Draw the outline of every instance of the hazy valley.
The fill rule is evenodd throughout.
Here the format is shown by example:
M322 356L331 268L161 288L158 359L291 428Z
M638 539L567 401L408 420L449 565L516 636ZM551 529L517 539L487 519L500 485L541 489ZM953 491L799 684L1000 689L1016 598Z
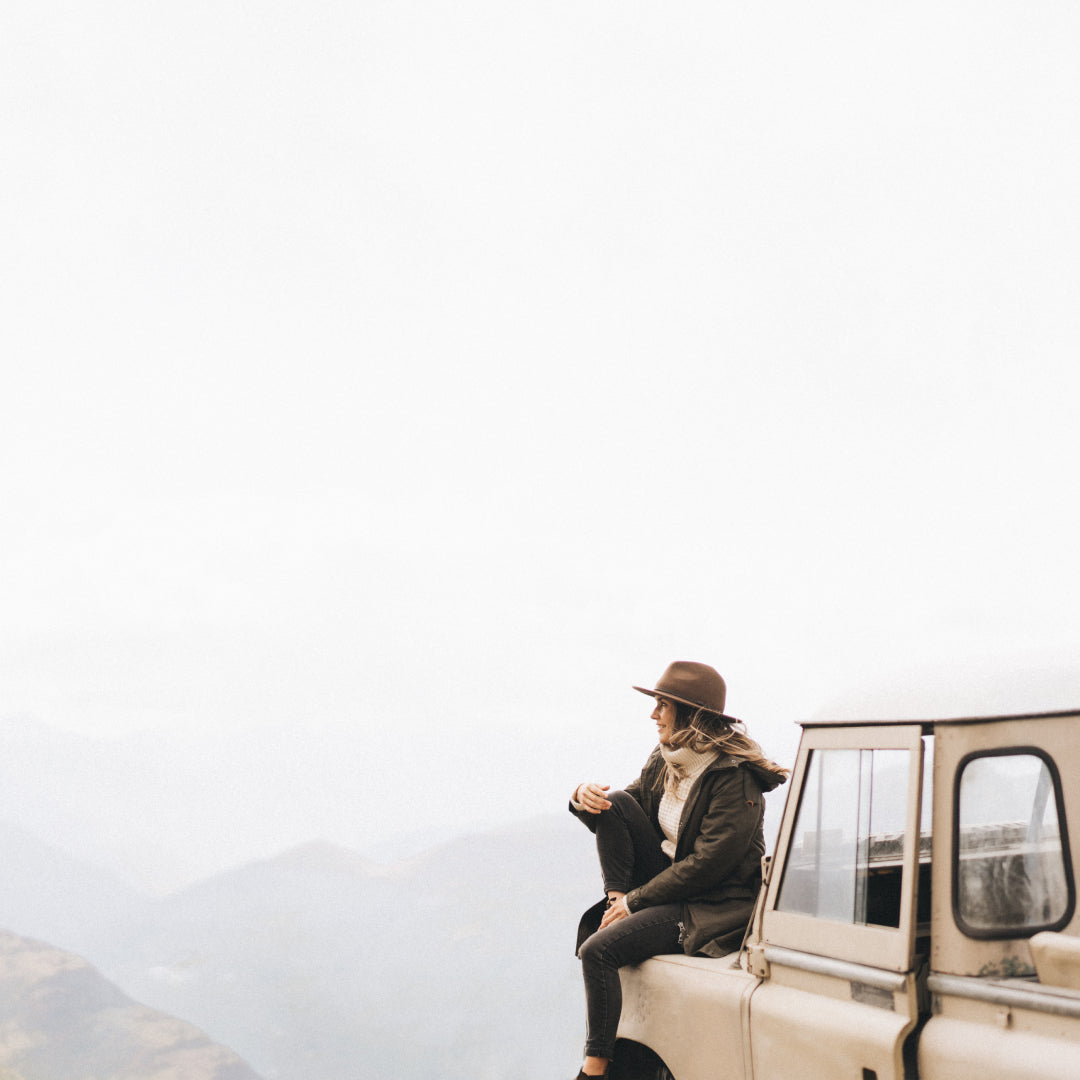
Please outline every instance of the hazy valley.
M199 883L162 899L151 899L9 827L0 832L0 853L7 871L0 893L0 925L84 955L125 993L143 1004L193 1023L248 1062L266 1080L410 1080L422 1077L540 1077L573 1067L582 1027L580 975L570 950L577 913L596 896L590 837L568 816L543 819L528 827L460 839L393 868L381 868L342 848L314 842ZM178 1074L214 1080L218 1072Z

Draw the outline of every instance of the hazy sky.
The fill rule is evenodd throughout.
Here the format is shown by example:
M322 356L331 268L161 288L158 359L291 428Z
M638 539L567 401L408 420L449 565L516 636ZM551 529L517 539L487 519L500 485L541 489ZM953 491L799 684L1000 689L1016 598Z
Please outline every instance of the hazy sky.
M616 783L652 743L647 701L628 690L678 657L713 662L729 680L729 709L787 754L794 722L846 689L915 664L1021 661L1068 665L1080 646L1075 465L1080 332L1080 12L1073 3L791 4L411 2L8 2L0 19L0 214L3 393L0 399L0 716L32 716L71 733L257 731L350 728L362 778L425 756L425 793L438 792L439 768L473 769L478 811L518 815L613 759Z

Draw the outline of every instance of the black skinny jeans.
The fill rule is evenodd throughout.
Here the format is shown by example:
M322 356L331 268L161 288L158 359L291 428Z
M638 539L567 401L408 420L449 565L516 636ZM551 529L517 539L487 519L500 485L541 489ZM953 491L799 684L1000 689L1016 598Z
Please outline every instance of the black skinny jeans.
M581 945L578 953L583 967L587 1012L586 1056L612 1058L622 1002L619 968L664 953L681 953L680 937L682 905L677 903L641 909L593 934ZM605 891L629 892L672 864L661 849L659 836L636 800L622 790L608 794L612 807L599 815L595 834Z

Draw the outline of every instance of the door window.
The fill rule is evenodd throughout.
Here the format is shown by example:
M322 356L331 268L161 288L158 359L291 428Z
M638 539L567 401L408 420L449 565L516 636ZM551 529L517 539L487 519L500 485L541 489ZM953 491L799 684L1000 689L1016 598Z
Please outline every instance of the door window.
M1018 749L970 755L960 762L956 792L956 825L953 898L957 925L969 936L982 938L1028 936L1044 929L1058 929L1068 922L1074 907L1074 890L1062 809L1060 778L1051 760L1035 749Z
M900 923L902 869L911 751L904 749L816 749L811 752L776 909L846 923L898 927Z

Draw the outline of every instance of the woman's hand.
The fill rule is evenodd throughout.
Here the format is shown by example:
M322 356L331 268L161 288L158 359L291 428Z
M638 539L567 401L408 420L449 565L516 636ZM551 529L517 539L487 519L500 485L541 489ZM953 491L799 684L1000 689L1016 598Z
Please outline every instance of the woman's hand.
M605 810L610 809L611 805L605 794L611 786L585 782L579 785L573 801L584 808L589 813L598 814Z
M625 894L614 894L614 898L607 908L600 924L600 930L616 921L628 917L630 913L625 898Z

